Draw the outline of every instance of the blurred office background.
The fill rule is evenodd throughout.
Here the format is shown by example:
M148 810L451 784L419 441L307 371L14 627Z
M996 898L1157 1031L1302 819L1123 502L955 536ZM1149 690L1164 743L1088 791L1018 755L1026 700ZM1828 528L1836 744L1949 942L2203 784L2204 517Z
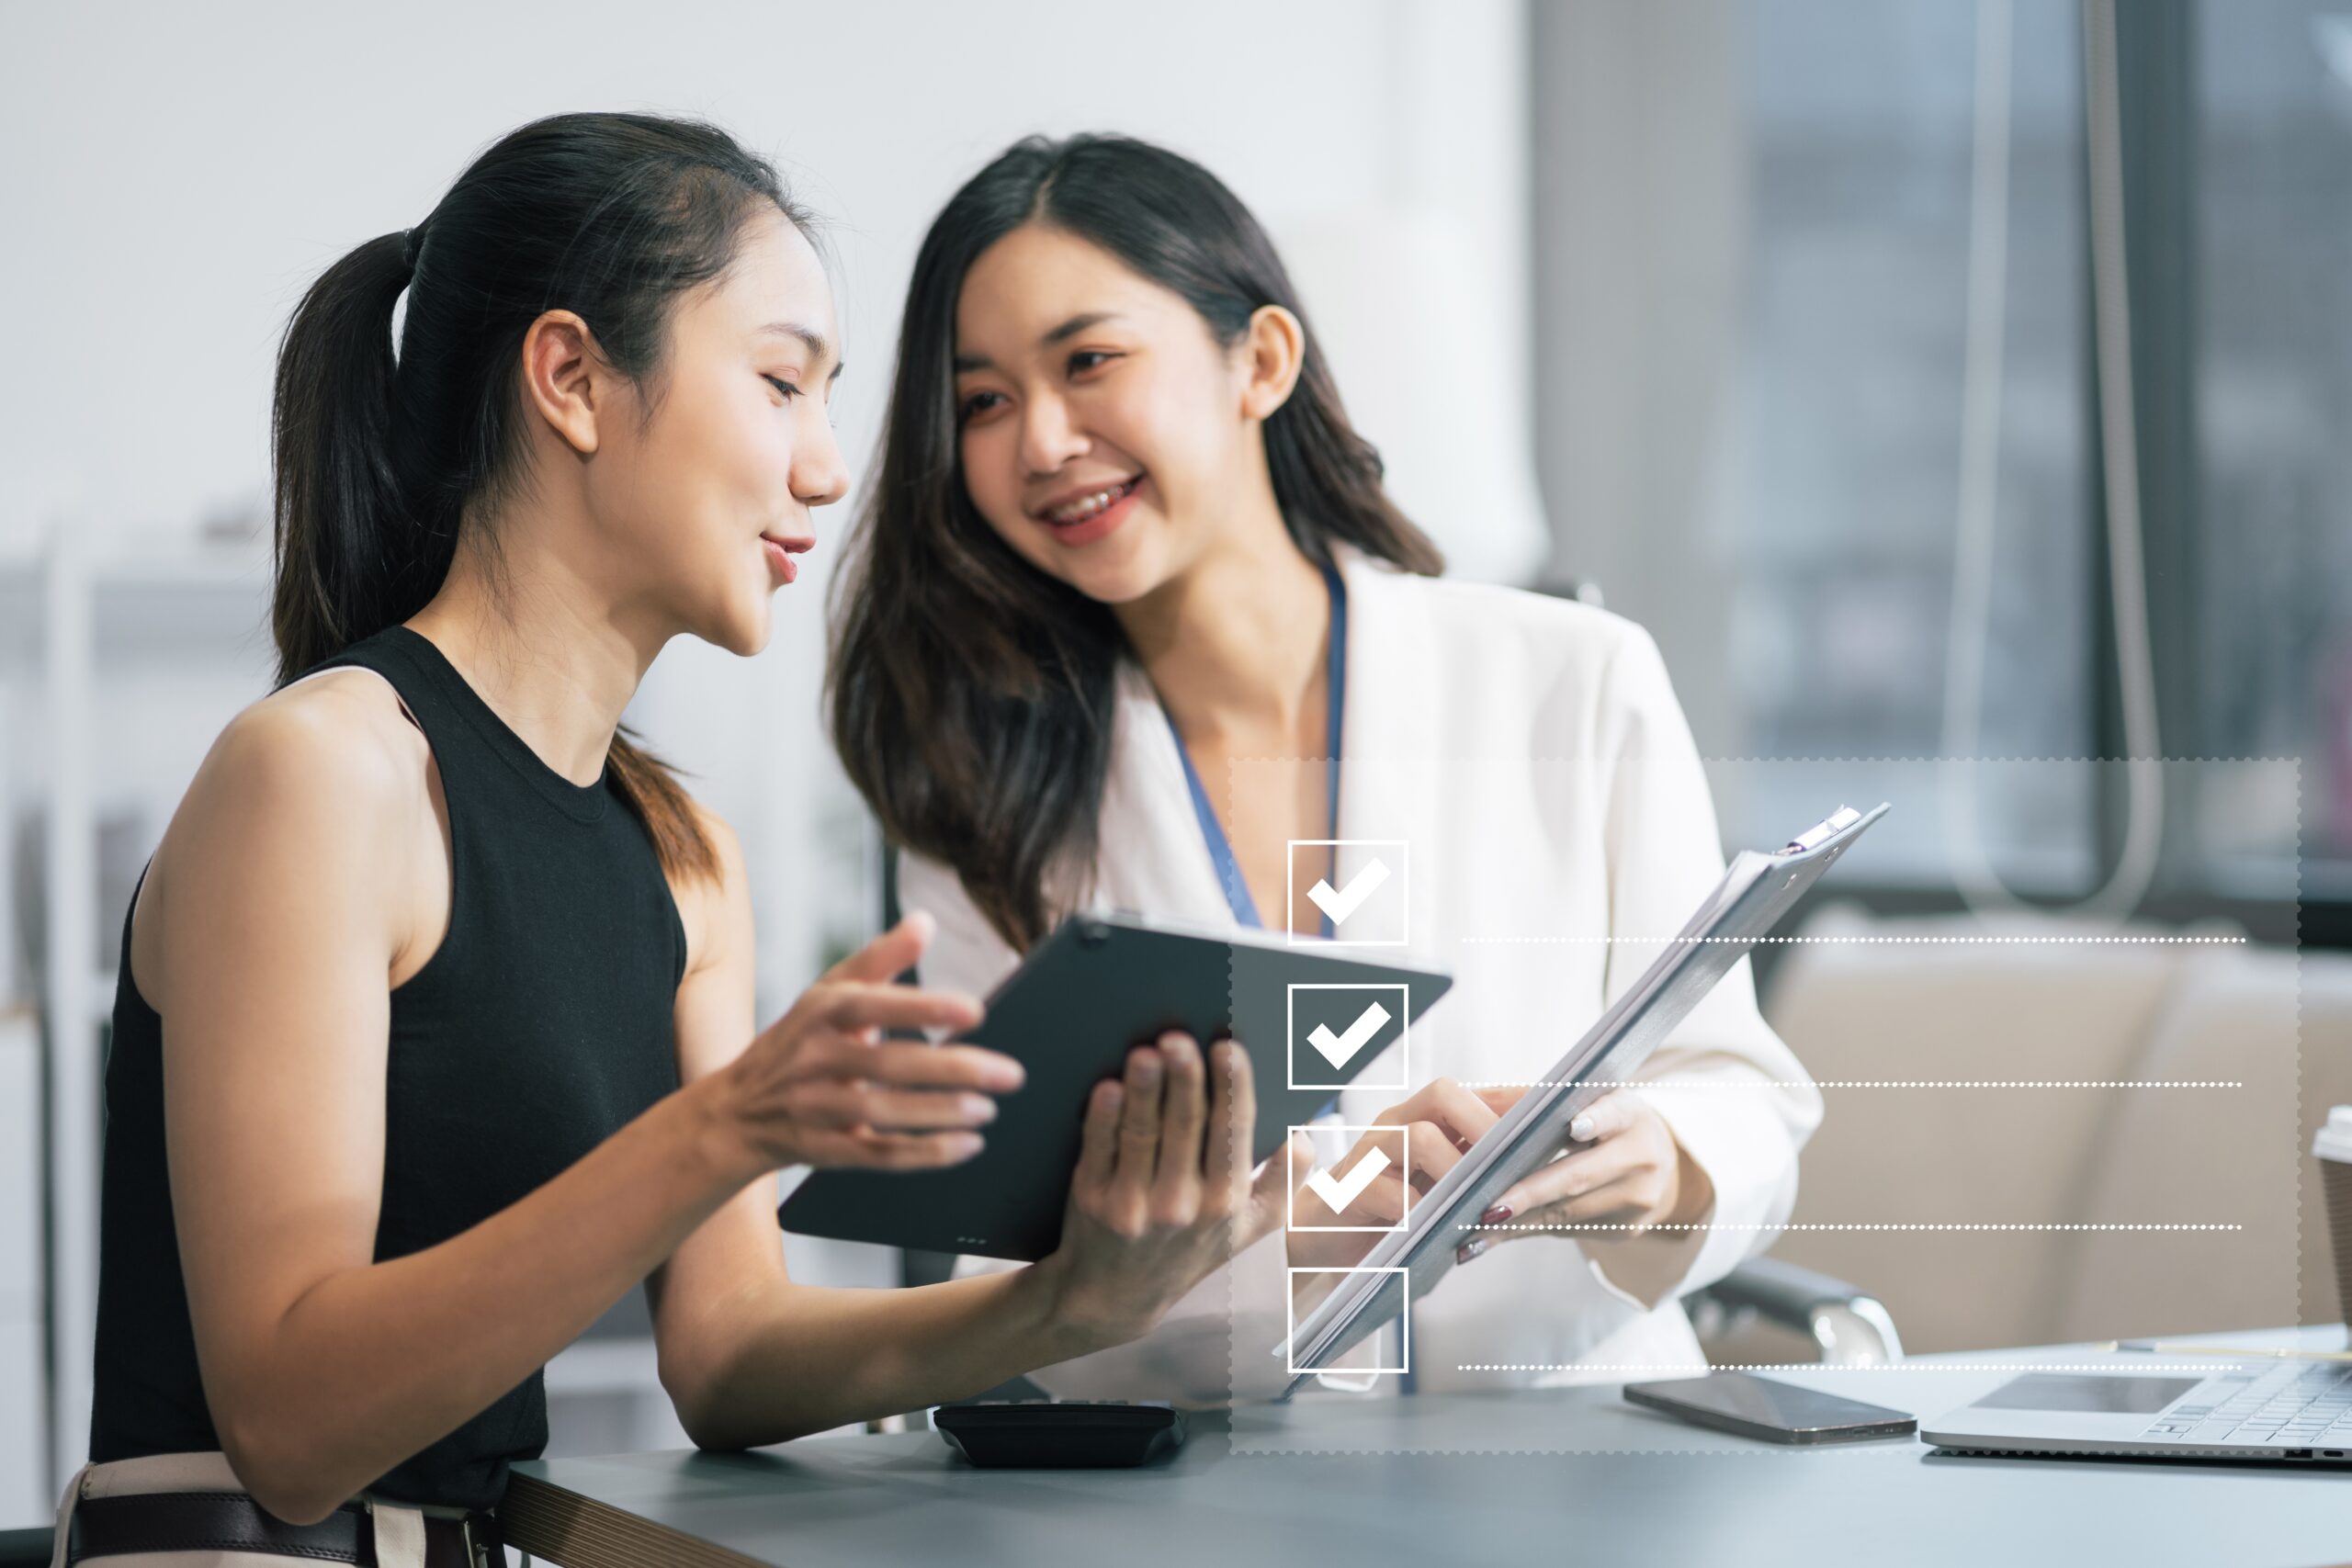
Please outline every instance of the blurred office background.
M2029 931L2062 918L2007 907L2107 896L2098 931L2233 932L2228 962L2154 947L2023 976L1988 949L1894 978L1951 993L1939 1022L1892 1017L1888 971L1805 948L1760 967L1776 1019L1824 1077L1901 1076L1940 1051L1960 1076L2132 1077L2220 1051L2212 1077L2270 1085L2284 1110L2252 1119L2291 1245L2303 1099L2324 1104L2347 1051L2340 965L2352 920L2352 0L2130 0L2115 17L2070 0L1220 0L1166 9L1022 0L978 11L911 1L483 7L429 1L401 8L11 6L0 72L0 287L10 321L0 393L0 1528L37 1520L82 1450L93 1299L98 1079L121 920L133 882L212 734L266 687L266 420L276 335L310 278L351 244L418 219L475 150L516 122L564 107L628 107L709 115L775 157L830 223L851 367L836 400L854 464L873 448L899 297L923 225L958 181L1020 133L1114 128L1164 141L1216 168L1278 231L1361 422L1461 574L1595 595L1654 630L1716 776L1727 842L1769 843L1844 795L1953 790L1937 757L2268 759L2143 780L2117 766L2007 765L1970 777L1967 812L1920 807L1889 818L1815 930L1962 929L1990 898ZM879 846L820 733L820 595L846 506L755 660L677 645L654 668L631 717L741 831L752 867L767 1013L876 922ZM1780 1249L1855 1278L1894 1307L1914 1348L2231 1325L2234 1302L2146 1322L2095 1288L2141 1265L2061 1247L1953 1261L1791 1240ZM2161 1142L2127 1095L1975 1105L1939 1134L1959 1156L2032 1122L2061 1157L2020 1175L2078 1204L2149 1189L2113 1152ZM628 1303L551 1372L560 1450L680 1441L654 1386L641 1310ZM1894 1158L1869 1132L1889 1102L1831 1099L1823 1169L1859 1181ZM792 1238L796 1269L841 1283L893 1283L895 1257ZM2064 1073L1967 1073L1987 1029L2027 1066L2057 1019L2076 1052ZM2008 1270L2004 1310L1924 1287L1939 1267ZM2266 1318L2341 1315L2316 1258ZM2092 282L2126 277L2103 381ZM2123 217L2115 257L2096 254L2093 197L2107 189ZM1843 1212L1809 1168L1807 1213ZM2040 998L1973 1021L1984 997Z

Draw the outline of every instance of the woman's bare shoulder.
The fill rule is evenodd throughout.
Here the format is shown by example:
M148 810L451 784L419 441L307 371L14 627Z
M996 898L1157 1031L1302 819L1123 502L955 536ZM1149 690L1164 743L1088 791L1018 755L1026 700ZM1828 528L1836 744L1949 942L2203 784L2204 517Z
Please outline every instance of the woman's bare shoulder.
M430 749L387 682L367 671L339 669L282 689L243 709L218 736L174 815L149 874L150 885L167 886L185 866L213 881L226 860L255 859L396 872L417 842L413 832L434 821Z
M146 874L134 920L133 949L141 987L160 1011L174 998L175 952L209 940L205 931L251 927L251 918L223 915L244 900L262 900L254 908L284 905L294 887L334 888L326 901L345 908L380 910L388 961L433 923L428 917L447 889L419 874L439 832L432 787L430 750L388 683L367 671L340 669L284 688L244 708L218 736L175 813Z
M307 797L331 794L340 810L365 815L373 809L412 807L424 791L431 750L389 683L372 671L353 668L326 671L277 691L241 711L216 740L190 790L190 799L214 793L281 795L290 789Z

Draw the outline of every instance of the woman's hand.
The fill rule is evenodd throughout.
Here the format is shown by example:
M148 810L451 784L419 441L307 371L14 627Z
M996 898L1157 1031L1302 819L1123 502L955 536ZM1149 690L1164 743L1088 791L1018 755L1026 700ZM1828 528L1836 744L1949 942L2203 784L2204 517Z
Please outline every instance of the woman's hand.
M1466 1262L1491 1249L1492 1243L1548 1235L1577 1234L1537 1227L1573 1225L1610 1226L1589 1234L1602 1239L1613 1235L1638 1235L1656 1225L1694 1224L1713 1207L1714 1193L1708 1177L1679 1145L1660 1114L1641 1097L1619 1090L1595 1101L1572 1121L1563 1154L1514 1186L1481 1216L1481 1224L1521 1227L1483 1232L1456 1249L1457 1262ZM1496 1112L1506 1110L1525 1092L1522 1089L1480 1092Z
M1052 1320L1078 1346L1071 1354L1125 1342L1148 1332L1178 1300L1223 1263L1283 1224L1286 1173L1311 1170L1311 1151L1295 1146L1278 1152L1253 1183L1249 1145L1257 1114L1248 1055L1230 1040L1217 1043L1205 1055L1189 1035L1172 1032L1129 1054L1123 1079L1098 1084L1089 1100L1060 1247L1034 1270Z
M983 1141L976 1129L995 1118L994 1096L1019 1089L1025 1076L1018 1061L980 1047L881 1040L882 1029L969 1030L983 1013L971 997L910 988L891 982L918 960L933 931L929 917L916 912L831 970L725 1069L705 1079L719 1116L761 1172L795 1164L909 1170L953 1165L978 1154Z
M1350 1268L1362 1259L1384 1231L1406 1216L1408 1183L1415 1194L1427 1192L1498 1119L1498 1107L1452 1079L1441 1077L1374 1117L1378 1126L1401 1128L1402 1156L1399 1160L1399 1132L1368 1132L1331 1168L1341 1179L1360 1170L1363 1160L1376 1153L1385 1161L1373 1179L1336 1214L1312 1191L1294 1198L1294 1228L1286 1235L1288 1263L1291 1268ZM1302 1182L1313 1167L1311 1147L1306 1166L1292 1174L1294 1183ZM1365 1228L1295 1228L1298 1225Z

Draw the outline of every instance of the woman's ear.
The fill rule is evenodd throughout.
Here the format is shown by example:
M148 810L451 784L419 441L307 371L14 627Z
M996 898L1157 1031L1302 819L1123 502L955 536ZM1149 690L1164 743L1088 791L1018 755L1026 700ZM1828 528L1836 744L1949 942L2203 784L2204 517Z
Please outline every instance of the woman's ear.
M523 386L527 403L574 451L584 457L596 452L599 442L597 418L606 404L611 375L584 321L572 311L558 310L543 313L527 329L522 354Z
M1305 329L1296 315L1279 305L1261 306L1252 313L1241 347L1249 378L1244 389L1243 412L1248 418L1263 423L1287 401L1302 371L1305 348Z

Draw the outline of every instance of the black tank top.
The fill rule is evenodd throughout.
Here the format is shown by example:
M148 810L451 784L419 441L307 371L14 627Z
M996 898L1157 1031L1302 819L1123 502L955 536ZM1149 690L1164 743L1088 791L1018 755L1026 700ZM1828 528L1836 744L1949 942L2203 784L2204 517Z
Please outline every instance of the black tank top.
M422 727L439 769L453 845L453 886L448 931L424 969L390 994L382 1201L373 1256L379 1261L420 1251L466 1230L546 1183L678 1085L672 1010L685 963L684 929L648 832L612 781L579 787L540 761L424 636L395 626L319 666L358 666L384 676ZM128 915L105 1079L106 1126L91 1457L97 1461L220 1448L199 1381L165 1162L160 1020L132 978ZM400 1501L487 1509L502 1497L510 1461L537 1456L548 1437L543 1375L535 1370L520 1385L377 1482L372 1490Z

